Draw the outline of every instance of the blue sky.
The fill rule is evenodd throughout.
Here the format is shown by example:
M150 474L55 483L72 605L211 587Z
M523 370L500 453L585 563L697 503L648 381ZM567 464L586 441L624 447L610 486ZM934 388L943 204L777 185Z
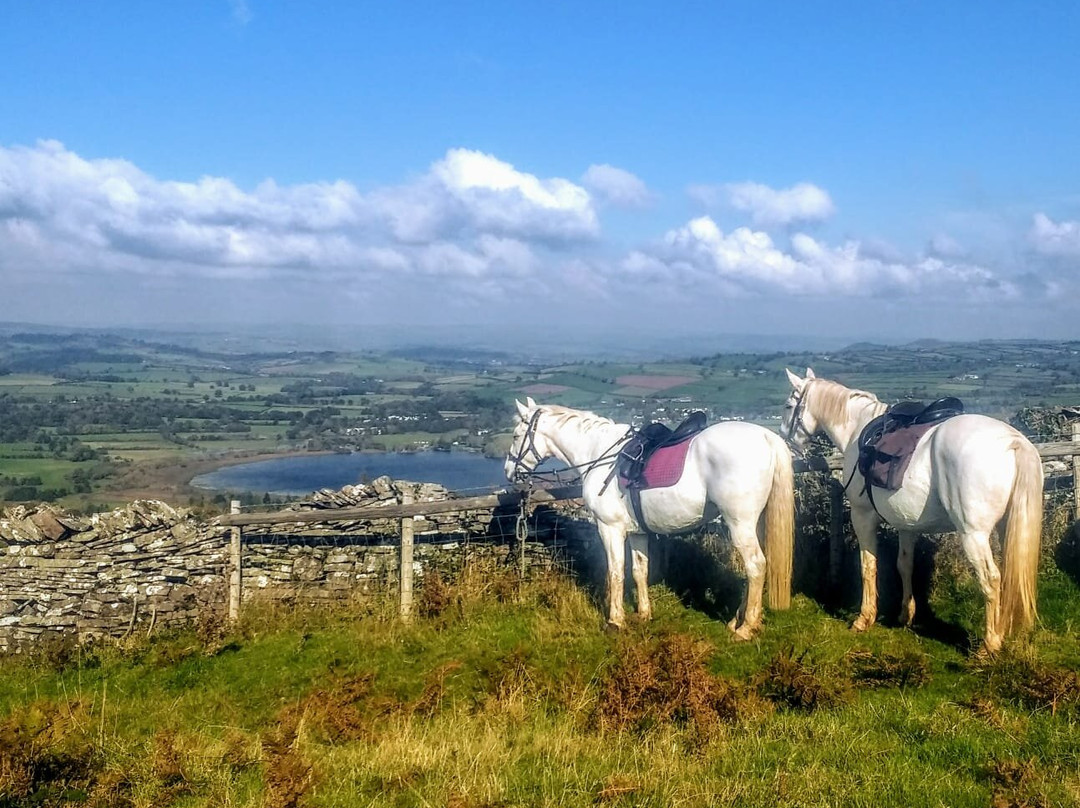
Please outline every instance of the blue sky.
M362 3L243 2L0 2L0 274L5 282L0 319L87 325L394 322L404 315L425 323L520 329L542 323L602 330L645 319L656 329L890 337L1076 336L1080 302L1080 7L1072 3Z

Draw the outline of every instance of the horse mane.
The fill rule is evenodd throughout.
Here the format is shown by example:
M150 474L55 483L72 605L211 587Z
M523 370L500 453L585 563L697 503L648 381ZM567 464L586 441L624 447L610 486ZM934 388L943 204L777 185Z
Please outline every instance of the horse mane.
M586 410L579 410L557 405L540 405L546 414L552 416L555 420L556 426L562 427L576 422L583 430L598 426L608 426L615 423L612 419L601 416Z
M866 391L846 387L840 383L825 379L817 378L813 380L814 402L819 420L835 423L845 422L848 418L848 406L851 401L857 398L864 398L870 403L881 403L877 396Z

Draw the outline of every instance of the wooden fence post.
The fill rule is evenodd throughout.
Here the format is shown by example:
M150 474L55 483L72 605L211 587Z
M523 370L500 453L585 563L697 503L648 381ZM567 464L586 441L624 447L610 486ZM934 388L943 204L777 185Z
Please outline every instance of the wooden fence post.
M414 516L405 516L401 521L400 551L399 558L399 580L400 616L402 620L407 622L411 620L413 608L413 570L414 548ZM403 494L402 504L410 504L413 498L408 494Z
M516 527L516 535L518 546L519 579L524 581L527 572L526 555L526 543L528 536L528 524L523 509Z
M228 613L229 621L233 623L238 621L242 596L242 527L234 525L231 529L230 554L229 596ZM240 501L232 500L230 504L230 514L236 515L240 513Z
M1073 515L1074 521L1080 520L1080 455L1073 454L1072 459L1073 489ZM1080 443L1080 422L1074 422L1072 425L1072 441L1075 443Z
M844 504L843 500L844 490L840 482L830 474L828 481L830 500L829 535L829 553L828 580L831 588L835 589L839 582L842 570L844 543Z

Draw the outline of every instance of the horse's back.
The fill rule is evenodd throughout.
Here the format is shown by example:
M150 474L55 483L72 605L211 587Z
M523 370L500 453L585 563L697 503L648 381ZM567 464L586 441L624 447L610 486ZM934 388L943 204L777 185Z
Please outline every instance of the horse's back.
M701 432L690 451L703 458L712 458L730 465L744 466L749 464L766 463L771 467L774 452L781 450L788 451L782 439L772 431L758 425L741 421L725 421L710 426Z
M979 414L964 414L945 421L927 435L928 449L934 462L951 465L963 463L965 473L977 473L978 467L993 466L1014 467L1013 453L1017 445L1031 445L1027 438L1006 422Z
M655 520L655 526L661 532L674 532L692 527L709 511L706 503L710 502L730 521L736 519L757 519L769 496L777 453L787 454L788 449L779 436L760 426L743 422L731 421L712 425L693 438L687 454L682 476L675 485L665 488L641 491L641 500L648 520Z
M711 494L729 499L741 496L750 496L754 499L767 497L778 455L789 453L788 448L780 437L766 428L746 422L731 421L715 424L703 431L691 449Z

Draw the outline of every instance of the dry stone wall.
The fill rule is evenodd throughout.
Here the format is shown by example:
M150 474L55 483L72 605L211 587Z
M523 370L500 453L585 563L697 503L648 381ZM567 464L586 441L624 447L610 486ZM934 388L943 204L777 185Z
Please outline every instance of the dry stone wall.
M139 501L112 512L83 517L65 513L45 504L33 509L18 505L0 512L0 651L20 649L51 635L118 636L223 613L227 606L230 530L159 501ZM380 593L397 589L399 520L387 519L345 523L283 524L245 529L243 545L243 589L245 601L262 598L322 603L348 599L359 593ZM514 538L516 512L504 514L488 510L439 515L415 521L414 572L419 578L434 569L451 578L472 561L517 564L519 547ZM541 509L529 519L530 535L524 546L527 567L548 567L588 556L592 529L551 509ZM319 492L294 508L305 511L320 510L402 502L406 496L417 502L447 499L449 494L443 487L379 479L370 484Z
M202 609L215 608L225 595L227 548L224 530L213 528L159 501L140 501L114 511L85 518L69 515L46 505L33 510L19 506L3 511L0 525L0 651L23 647L51 634L74 633L84 637L121 634L145 623L163 624L195 618Z

